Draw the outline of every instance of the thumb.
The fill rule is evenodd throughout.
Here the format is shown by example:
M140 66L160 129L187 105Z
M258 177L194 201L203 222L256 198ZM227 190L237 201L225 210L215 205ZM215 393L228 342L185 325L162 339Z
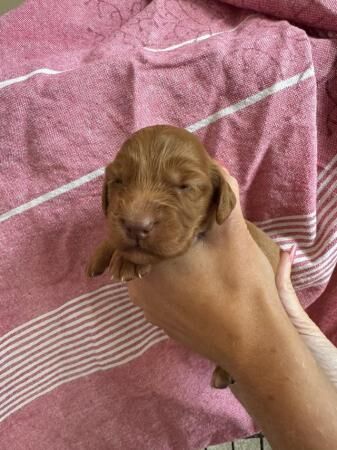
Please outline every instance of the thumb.
M289 253L282 251L276 277L276 284L280 299L292 323L295 327L312 353L320 367L324 370L330 380L337 388L337 373L336 354L337 350L334 346L311 319L302 307L299 301L295 291L292 285L290 276L292 263L295 255L296 247L294 246Z
M276 275L276 285L280 299L287 314L293 324L301 334L316 335L320 335L321 333L318 327L311 319L305 311L302 306L293 287L291 280L291 269L292 263L295 257L296 246L293 246L290 253L283 251L281 253L280 260Z
M306 314L301 305L292 284L291 279L291 271L292 263L295 257L296 245L291 248L290 253L281 250L280 261L278 267L276 275L276 285L280 299L287 313L290 318L295 318L300 317L304 314Z

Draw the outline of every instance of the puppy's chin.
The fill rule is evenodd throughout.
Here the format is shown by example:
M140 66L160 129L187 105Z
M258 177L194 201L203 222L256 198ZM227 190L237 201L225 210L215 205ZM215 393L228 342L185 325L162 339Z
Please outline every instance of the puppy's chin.
M158 262L162 259L156 255L150 253L141 249L135 248L131 248L127 249L119 250L125 259L135 264L140 265L145 265L154 264Z
M155 247L155 251L153 251L149 248L144 249L137 247L125 247L119 249L120 253L129 261L135 264L143 265L154 264L161 261L179 256L186 252L193 243L195 239L191 236L190 239L186 239L186 238L178 243L177 242L170 244L166 241L165 246L158 245Z

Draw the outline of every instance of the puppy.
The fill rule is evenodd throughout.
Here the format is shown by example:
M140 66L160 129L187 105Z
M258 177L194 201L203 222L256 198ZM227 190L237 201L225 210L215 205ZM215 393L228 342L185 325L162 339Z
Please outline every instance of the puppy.
M151 266L163 260L181 255L216 222L221 225L230 214L236 203L236 198L228 183L224 179L218 166L209 156L204 147L197 137L184 129L166 125L159 125L141 129L135 133L123 144L114 161L106 167L102 197L102 205L107 221L107 238L96 250L90 260L87 269L87 274L91 277L101 274L108 268L113 280L129 281L137 277L142 277L151 271ZM248 229L276 271L279 259L279 249L268 236L251 223L247 222ZM213 375L212 386L220 388L225 387L232 382L231 378L222 368L216 368Z

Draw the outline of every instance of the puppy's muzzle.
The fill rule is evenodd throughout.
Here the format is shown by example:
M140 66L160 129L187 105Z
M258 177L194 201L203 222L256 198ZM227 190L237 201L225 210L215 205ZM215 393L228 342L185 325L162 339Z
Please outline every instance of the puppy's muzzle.
M155 225L155 221L150 217L144 217L141 219L136 220L138 221L129 220L121 218L120 221L122 227L125 233L128 238L137 241L146 239L152 232Z

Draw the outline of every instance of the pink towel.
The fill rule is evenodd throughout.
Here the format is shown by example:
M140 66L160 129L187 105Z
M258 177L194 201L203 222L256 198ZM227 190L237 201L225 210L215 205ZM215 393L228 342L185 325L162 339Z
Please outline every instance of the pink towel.
M337 344L337 77L337 6L335 0L299 0L290 8L285 1L241 0L222 1L163 0L27 0L22 6L0 18L0 139L1 163L0 194L1 248L0 271L1 289L0 312L0 450L137 449L183 450L196 449L253 433L256 426L229 391L213 391L209 384L213 365L166 338L164 333L146 322L141 312L129 302L125 285L112 286L107 277L87 281L83 271L89 255L102 236L104 221L100 206L100 192L104 165L113 158L122 141L133 131L149 124L168 123L185 127L199 135L212 155L228 167L240 182L244 212L287 250L295 241L299 247L293 273L293 282L305 306L328 336Z

